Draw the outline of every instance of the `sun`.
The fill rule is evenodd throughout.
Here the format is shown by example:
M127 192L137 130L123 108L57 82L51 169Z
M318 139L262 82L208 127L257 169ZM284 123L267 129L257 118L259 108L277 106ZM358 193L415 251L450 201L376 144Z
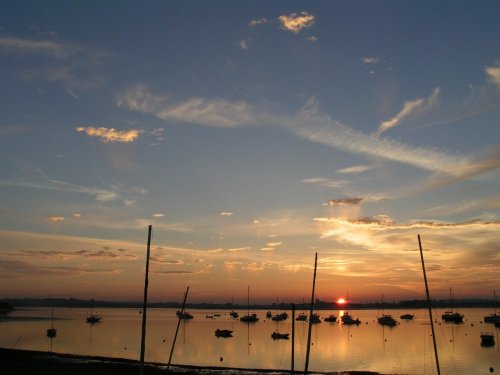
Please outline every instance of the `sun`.
M343 298L342 297L338 298L336 303L339 305L343 305L346 304L347 301Z

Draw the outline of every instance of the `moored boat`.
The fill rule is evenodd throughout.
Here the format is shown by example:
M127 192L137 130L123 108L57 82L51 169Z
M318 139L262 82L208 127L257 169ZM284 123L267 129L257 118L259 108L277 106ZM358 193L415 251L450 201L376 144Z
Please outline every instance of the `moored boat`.
M494 338L494 334L490 332L481 332L480 336L481 338L481 346L494 346L495 344Z
M414 315L412 314L404 314L400 316L400 319L407 320L412 320L414 319Z
M233 318L238 318L239 316L239 314L235 311L234 310L230 312L230 316Z
M315 324L320 323L322 322L319 315L315 313L314 312L311 316L310 323Z
M90 315L86 317L86 322L90 324L94 324L101 323L101 316L94 314L91 313Z
M179 310L176 313L179 319L186 320L193 319L193 315L185 311L183 312Z
M397 325L397 321L390 315L386 314L382 315L382 316L377 318L378 323L384 326L388 326L392 327Z
M335 323L337 321L337 317L334 315L329 315L329 316L324 318L325 323L326 322L330 322Z
M227 338L228 337L232 337L232 330L222 329L216 329L215 332L215 336L218 337L223 337Z
M273 340L285 339L289 339L289 333L280 333L276 331L272 333L271 336Z
M303 313L299 313L297 317L296 316L296 321L307 321L307 315Z
M249 323L252 322L257 322L259 319L255 313L254 314L248 315L247 315L240 317L240 321L243 322Z
M271 319L274 321L279 321L286 320L288 318L288 314L285 312L278 314L272 317Z
M358 318L354 319L350 314L346 313L341 316L341 320L343 324L350 325L359 325L361 322Z
M444 320L446 322L457 324L463 323L463 315L457 312L447 311L443 314L442 315L442 320Z

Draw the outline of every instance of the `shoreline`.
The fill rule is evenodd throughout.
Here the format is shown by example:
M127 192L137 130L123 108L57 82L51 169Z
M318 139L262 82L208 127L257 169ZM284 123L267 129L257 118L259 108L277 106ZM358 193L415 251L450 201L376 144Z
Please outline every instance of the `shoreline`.
M0 348L0 359L2 374L9 375L35 375L46 374L57 375L61 374L82 375L104 375L115 373L122 375L138 375L141 366L138 360L92 356L86 356L49 352L15 349ZM167 364L147 362L144 367L144 374L164 374L168 373L181 374L220 375L242 375L265 374L290 374L290 370L252 369L185 365L173 364L167 372ZM321 372L309 371L314 374L361 375L384 375L377 372L362 371ZM296 370L295 373L302 373L302 370Z

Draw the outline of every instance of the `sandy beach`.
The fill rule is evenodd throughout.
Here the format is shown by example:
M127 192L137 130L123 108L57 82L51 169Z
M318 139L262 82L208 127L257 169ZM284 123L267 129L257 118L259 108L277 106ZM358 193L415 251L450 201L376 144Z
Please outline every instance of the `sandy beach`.
M78 375L94 375L115 374L125 375L132 374L137 375L140 371L140 362L133 360L99 357L93 357L35 351L0 348L0 358L2 374L7 375L38 375L42 374L61 375L65 374ZM186 374L231 375L274 374L290 374L290 372L259 369L239 369L219 367L202 367L178 365L170 366L169 373ZM146 363L144 369L144 374L166 374L167 370L165 364L155 363ZM328 373L340 375L382 375L376 372L354 371Z

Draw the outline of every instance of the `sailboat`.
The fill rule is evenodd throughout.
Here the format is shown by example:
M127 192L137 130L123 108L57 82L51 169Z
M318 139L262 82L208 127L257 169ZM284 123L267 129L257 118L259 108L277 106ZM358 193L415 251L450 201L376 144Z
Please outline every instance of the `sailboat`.
M442 320L456 324L464 323L463 322L463 315L457 312L453 312L451 308L452 295L451 288L450 289L450 310L446 311L445 312L442 316Z
M497 304L496 295L496 291L494 288L494 313L484 317L484 322L487 323L500 323L500 315L498 314L497 313Z
M271 317L272 320L275 321L280 321L285 320L288 318L288 314L286 312L278 313L278 310L276 314L276 315ZM276 301L277 311L278 309L278 297ZM266 316L267 318L267 315Z
M341 316L341 320L343 324L350 325L358 325L362 322L359 319L359 318L354 319L350 314L349 311L347 311ZM349 296L347 291L346 296L346 302L349 303Z
M250 286L248 286L247 297L247 306L248 308L247 315L240 317L240 321L242 322L251 323L256 322L259 320L256 314L254 312L251 316L249 310L249 300Z
M94 314L93 315L93 310L91 307L91 313L90 315L86 317L86 322L90 324L94 324L101 323L101 316Z
M377 318L378 323L383 326L388 326L393 327L397 325L399 323L389 314L383 314L383 315ZM382 296L382 300L383 302L383 298Z
M47 337L51 338L51 339L56 337L57 333L57 331L54 327L53 322L53 309L52 307L51 316L51 328L47 329L46 336L47 334Z

